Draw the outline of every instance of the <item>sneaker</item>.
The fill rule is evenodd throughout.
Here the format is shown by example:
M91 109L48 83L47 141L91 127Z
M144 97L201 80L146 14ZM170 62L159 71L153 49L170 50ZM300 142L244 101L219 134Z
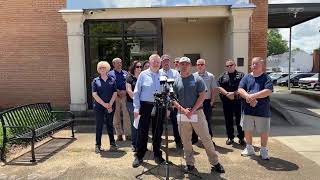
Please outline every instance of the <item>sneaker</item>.
M95 149L95 153L97 153L97 154L101 152L101 147L100 146L96 146Z
M119 147L115 142L111 142L113 143L110 143L110 151L116 151Z
M226 141L226 145L230 145L234 143L234 140L230 138L229 137Z
M135 157L135 158L132 164L133 168L136 168L140 166L143 162L143 160L138 158L139 157Z
M242 156L248 156L255 155L255 153L254 149L252 145L247 145L246 147L241 153Z
M195 166L193 165L187 165L185 168L186 171L193 171L195 168Z
M123 141L123 139L122 135L118 135L117 137L117 141Z
M239 139L239 141L238 141L240 145L246 145L246 143L244 139Z
M261 147L260 151L260 155L263 160L269 160L270 158L268 154L268 149L265 147Z
M220 173L225 173L225 171L223 167L220 163L219 163L215 165L211 168L211 172L215 172L213 171Z
M165 161L161 156L158 156L154 157L154 159L156 164L160 164L164 162Z

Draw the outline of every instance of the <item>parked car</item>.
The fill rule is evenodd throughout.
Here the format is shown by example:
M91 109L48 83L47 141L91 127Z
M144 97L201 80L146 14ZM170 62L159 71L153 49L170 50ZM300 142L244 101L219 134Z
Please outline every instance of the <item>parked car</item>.
M320 82L317 82L314 86L314 90L320 90Z
M299 81L299 86L300 88L309 89L313 89L315 85L318 81L318 74L319 73L313 75L313 76L305 78L301 78Z
M313 76L316 73L294 73L296 74L291 74L290 77L290 87L299 86L299 79ZM288 76L281 78L277 80L277 85L282 86L288 86Z
M278 79L285 77L289 74L287 73L272 73L270 76L270 77L272 80L273 84L276 84Z

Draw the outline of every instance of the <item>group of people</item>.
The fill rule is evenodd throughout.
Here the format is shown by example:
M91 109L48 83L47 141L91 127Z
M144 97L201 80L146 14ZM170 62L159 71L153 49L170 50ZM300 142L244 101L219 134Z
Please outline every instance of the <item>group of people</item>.
M264 59L257 57L253 58L251 62L251 73L247 74L237 71L235 61L228 58L225 63L226 70L217 80L214 75L206 70L206 59L198 59L196 63L197 72L191 73L192 65L191 60L187 57L177 57L173 61L169 55L152 54L146 62L134 61L130 67L129 72L122 70L122 61L119 57L112 60L113 71L107 61L100 61L97 66L97 70L100 75L92 81L92 94L94 98L94 107L96 114L96 153L101 152L101 138L104 121L106 125L110 142L110 149L115 151L118 147L113 136L115 128L118 141L122 141L124 136L126 140L131 140L132 148L135 153L132 165L135 169L142 164L147 148L150 122L152 127L152 140L154 159L158 165L165 161L162 157L161 144L163 128L163 117L168 116L172 124L175 143L177 148L183 149L187 170L192 171L195 167L194 151L192 145L197 142L199 137L205 149L213 171L220 173L225 173L223 166L219 163L218 156L215 150L215 144L212 139L213 135L211 127L212 109L214 105L217 90L222 101L227 135L226 145L234 144L234 119L237 128L239 144L246 146L240 155L249 156L256 154L252 145L252 137L255 129L260 135L261 139L260 157L265 160L269 159L267 144L270 127L270 101L269 96L272 92L273 88L271 79L263 70ZM176 99L172 103L173 108L170 112L158 110L155 106L155 99L154 94L160 93L161 88L160 79L162 75L175 80L173 88ZM138 126L134 127L135 121L139 121ZM172 62L174 67L170 68ZM121 122L121 111L123 120Z

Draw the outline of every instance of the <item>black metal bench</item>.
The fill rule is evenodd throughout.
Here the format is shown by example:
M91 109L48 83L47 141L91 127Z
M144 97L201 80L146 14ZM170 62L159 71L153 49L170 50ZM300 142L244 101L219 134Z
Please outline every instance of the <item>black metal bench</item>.
M11 142L17 142L22 141L31 142L31 148L32 158L31 163L36 161L35 157L34 146L35 142L52 135L54 132L66 127L71 127L72 135L74 139L74 114L69 111L52 111L50 103L35 103L21 106L4 111L0 113L0 117L2 125L3 131L3 144L1 150L1 160L5 162L5 155L6 143ZM60 117L63 116L63 118Z

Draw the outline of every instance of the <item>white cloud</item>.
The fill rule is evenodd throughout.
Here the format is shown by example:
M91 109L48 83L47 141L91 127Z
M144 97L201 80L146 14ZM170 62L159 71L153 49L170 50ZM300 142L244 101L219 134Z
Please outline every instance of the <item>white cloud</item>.
M320 17L319 17L303 23L295 26L292 29L292 49L295 48L299 48L309 53L312 53L314 49L319 48L320 44L320 31L319 33L320 27ZM280 33L282 34L283 38L289 42L289 29L280 29Z

